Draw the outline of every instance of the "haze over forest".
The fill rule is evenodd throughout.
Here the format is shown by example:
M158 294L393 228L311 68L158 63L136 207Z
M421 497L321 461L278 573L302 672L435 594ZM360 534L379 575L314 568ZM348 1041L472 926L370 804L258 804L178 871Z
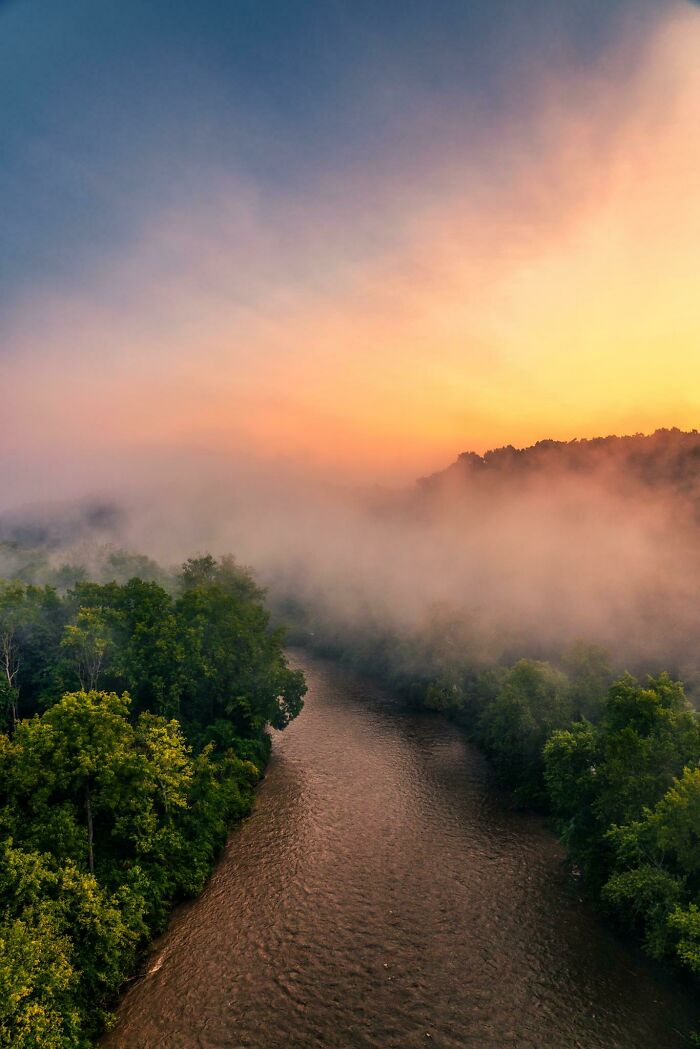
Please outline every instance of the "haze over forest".
M237 559L253 567L281 615L299 628L314 631L321 622L328 633L366 639L381 633L406 637L429 634L433 623L460 623L459 642L475 661L484 665L519 655L555 657L576 640L599 643L609 649L619 669L672 670L693 686L698 674L697 649L700 621L696 596L700 579L700 434L666 429L655 434L566 442L544 441L522 451L509 446L481 455L465 452L449 467L410 486L356 488L284 473L248 475L231 471L214 482L211 476L127 493L115 501L105 488L101 501L29 508L2 516L4 574L33 574L41 581L65 564L82 564L109 577L108 553L114 546L147 554L168 568L192 550L236 551ZM40 547L36 568L25 548Z

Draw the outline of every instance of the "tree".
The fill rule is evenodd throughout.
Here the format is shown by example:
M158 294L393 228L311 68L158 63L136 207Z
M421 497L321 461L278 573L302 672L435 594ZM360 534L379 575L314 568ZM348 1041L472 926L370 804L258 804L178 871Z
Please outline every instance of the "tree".
M15 799L15 810L30 822L30 833L36 846L50 849L59 824L63 825L66 844L76 850L67 854L79 862L86 862L91 874L95 871L96 820L107 814L112 824L114 810L133 804L140 759L134 744L134 731L128 720L129 697L114 694L78 692L66 695L42 716L18 724L9 761L5 767L5 795ZM78 850L76 844L80 836L76 829L82 826L83 846Z
M692 903L685 908L677 906L669 916L668 923L671 930L677 937L675 950L678 958L695 976L700 976L700 904Z
M569 647L562 658L562 667L569 680L568 693L573 715L577 720L583 718L593 721L599 720L604 707L607 694L613 680L613 675L608 652L598 645L577 641Z
M76 622L67 624L61 644L72 659L82 691L92 691L96 689L110 641L106 618L102 609L91 607L80 607L76 617Z
M65 626L69 618L69 608L53 587L27 586L25 594L26 611L19 633L19 642L21 653L21 664L18 679L19 690L22 697L22 710L25 715L36 713L58 699L62 691L61 668L61 642Z
M622 827L640 819L646 808L655 806L688 766L695 766L700 758L700 720L687 701L681 684L663 674L642 685L627 673L610 687L599 725L584 722L554 733L545 747L545 777L554 815L572 856L581 867L594 887L601 887L612 872L612 841L607 832L614 826Z
M654 955L674 954L683 963L695 971L700 971L700 921L697 916L697 908L700 903L700 768L686 768L659 802L653 808L645 808L640 819L609 829L608 834L614 852L613 873L603 888L603 898L627 925L642 931L648 950Z
M183 682L183 643L171 595L156 582L133 578L122 585L115 582L102 585L84 582L77 585L70 596L76 604L98 609L103 617L110 641L109 660L102 672L102 685L112 690L130 692L133 711L147 710L167 716L178 715Z
M125 885L115 894L101 886L93 875L79 870L71 860L57 864L50 854L18 848L6 841L0 845L0 901L4 914L4 924L0 924L0 1045L43 1049L48 1045L57 1049L87 1047L86 1029L96 1034L100 1004L117 990L134 960L136 945L145 932L138 899Z
M80 1034L82 1016L72 998L72 992L77 982L77 975L70 961L70 942L49 915L39 913L34 920L11 919L0 922L0 1045L5 1049L78 1049L86 1044Z
M546 741L553 731L569 723L571 719L571 707L567 694L567 678L549 664L530 660L521 660L512 667L505 676L495 697L485 708L478 725L478 736L492 758L502 780L516 790L516 796L529 803L541 803L544 799L542 751Z
M269 629L269 615L259 599L261 593L244 570L239 569L232 560L225 560L220 568L209 558L186 564L183 573L183 590L174 608L180 627L184 656L184 681L182 709L184 721L202 725L229 718L241 736L259 737L268 723L279 730L300 712L306 689L302 674L289 669L284 656L282 631Z
M21 664L19 641L20 630L26 615L26 588L22 583L0 581L0 665L2 676L0 680L0 694L3 698L5 707L9 712L12 726L16 726L19 692L16 686Z

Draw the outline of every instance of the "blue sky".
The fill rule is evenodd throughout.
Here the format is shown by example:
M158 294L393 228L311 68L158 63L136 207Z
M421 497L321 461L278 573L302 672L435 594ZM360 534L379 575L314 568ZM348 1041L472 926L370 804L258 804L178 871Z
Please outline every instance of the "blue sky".
M206 194L211 171L235 172L254 182L262 193L295 200L320 178L351 164L408 166L461 124L465 141L493 133L495 150L500 124L528 121L528 82L547 63L586 67L624 34L632 42L649 30L659 5L641 0L614 3L609 0L482 0L473 3L450 0L330 0L271 2L260 0L13 0L0 5L0 201L0 300L7 307L26 285L79 279L131 238L145 215L168 201Z

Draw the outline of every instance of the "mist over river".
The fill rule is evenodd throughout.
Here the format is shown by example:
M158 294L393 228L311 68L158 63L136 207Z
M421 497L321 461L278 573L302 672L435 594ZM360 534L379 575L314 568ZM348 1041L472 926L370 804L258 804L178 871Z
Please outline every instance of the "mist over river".
M303 713L284 733L275 734L272 759L251 817L234 831L202 898L178 909L166 932L155 944L148 975L132 984L119 1009L115 1029L102 1040L106 1049L402 1049L429 1045L443 1049L489 1046L525 1049L673 1049L689 1044L683 1035L700 1017L690 991L669 982L605 928L579 896L579 887L564 868L561 849L539 819L512 810L486 763L457 728L437 716L406 711L381 689L324 661L295 653L292 662L305 670L310 688Z

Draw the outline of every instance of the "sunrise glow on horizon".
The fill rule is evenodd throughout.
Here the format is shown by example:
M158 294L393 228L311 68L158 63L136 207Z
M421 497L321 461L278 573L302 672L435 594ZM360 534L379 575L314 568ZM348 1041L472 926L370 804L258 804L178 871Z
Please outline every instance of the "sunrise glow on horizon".
M430 51L435 26L420 5L408 4L393 36L367 3L332 6L312 40L302 17L285 19L285 39L270 39L248 4L217 22L176 3L162 24L144 11L135 27L125 3L100 26L85 2L71 2L65 34L50 33L52 14L41 0L21 0L0 9L0 66L10 78L21 63L29 75L13 84L17 105L1 118L9 148L0 186L8 213L1 244L0 368L11 399L4 409L3 461L26 473L48 454L55 468L175 454L183 448L235 458L286 459L357 479L402 481L448 464L462 450L696 425L700 416L700 183L700 11L688 2L571 4L568 20L544 0L534 4L529 31L514 4L448 5L449 58ZM508 12L514 22L504 41L494 39L494 20Z

